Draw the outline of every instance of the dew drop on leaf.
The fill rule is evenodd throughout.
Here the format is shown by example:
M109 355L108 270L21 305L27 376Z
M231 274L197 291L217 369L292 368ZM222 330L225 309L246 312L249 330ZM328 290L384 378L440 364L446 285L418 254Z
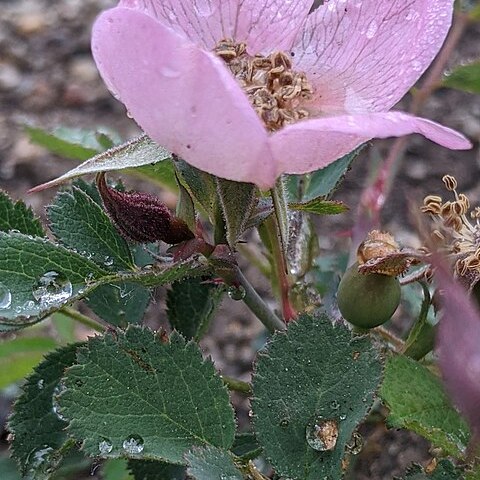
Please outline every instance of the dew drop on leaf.
M112 451L113 449L113 445L110 440L106 439L103 439L99 442L98 447L100 455L106 455Z
M44 387L44 379L39 379L37 383L37 386L39 390L42 390Z
M72 296L72 285L66 276L60 273L53 271L49 271L44 274L33 288L32 292L33 296L40 304L41 308L46 308L59 305Z
M334 410L338 410L340 408L340 404L337 400L333 400L330 404L330 407Z
M61 381L55 388L53 392L52 401L52 409L53 413L57 416L59 420L66 421L68 420L61 414L59 410L60 408L58 401L58 396L66 390L65 384Z
M230 286L227 291L228 296L233 300L238 301L242 300L245 298L246 292L243 286L239 285L240 286Z
M140 454L144 449L144 442L142 438L138 435L134 434L135 435L131 435L124 440L122 446L126 453L131 455Z
M329 451L334 449L336 445L339 433L337 420L331 419L325 419L321 417L317 417L306 426L306 441L311 448L318 451Z
M0 282L0 310L4 310L10 308L11 304L12 298L11 292L2 284Z

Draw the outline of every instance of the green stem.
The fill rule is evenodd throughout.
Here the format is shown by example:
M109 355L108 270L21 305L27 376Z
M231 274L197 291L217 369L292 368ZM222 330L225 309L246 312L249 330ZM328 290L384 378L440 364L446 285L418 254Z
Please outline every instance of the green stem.
M89 328L102 333L105 331L105 327L104 327L98 322L72 308L68 307L64 307L59 310L59 312L82 324Z
M257 292L243 274L237 266L235 269L235 281L244 288L245 294L243 301L272 334L277 330L285 330L286 327L283 321L272 311L258 294Z
M259 255L246 245L240 243L236 245L236 249L244 256L247 261L258 269L266 278L270 278L271 274L271 269L269 263L259 258Z
M247 395L251 395L252 393L251 385L249 383L241 381L237 379L225 375L221 375L222 380L229 390L236 391L243 394Z
M264 222L268 233L272 254L273 265L278 282L283 316L286 323L293 320L297 317L297 313L290 301L290 284L288 268L288 262L286 256L288 241L288 214L284 188L281 178L273 190L271 190L271 194L274 208L274 214Z
M380 326L373 329L372 328L372 332L380 337L387 342L394 346L397 351L402 352L405 347L405 342L396 336L384 327Z

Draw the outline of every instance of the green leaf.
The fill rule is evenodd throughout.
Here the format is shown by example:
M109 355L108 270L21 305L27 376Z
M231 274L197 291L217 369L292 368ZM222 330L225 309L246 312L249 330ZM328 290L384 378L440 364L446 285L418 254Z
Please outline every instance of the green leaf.
M126 241L120 236L108 217L98 203L98 191L91 184L79 183L80 188L73 186L71 191L66 191L58 194L53 205L48 208L48 215L51 223L50 227L57 238L67 246L83 252L88 257L109 269L116 270L126 269L130 270L135 268L130 248ZM141 321L150 299L150 291L142 286L129 283L119 285L106 285L100 287L89 295L88 304L96 314L109 323L120 326L125 326L129 323L137 323Z
M109 273L89 260L59 245L54 244L48 240L16 233L6 234L0 231L0 275L3 285L10 296L9 306L0 310L0 323L20 326L32 323L38 318L42 318L82 294L87 282L93 282Z
M290 203L289 208L293 210L302 211L318 215L333 215L343 213L349 210L347 205L340 201L336 201L324 200L321 198L316 198L304 203Z
M457 67L450 72L449 75L444 77L442 82L442 86L477 94L480 94L480 61L476 61L471 63Z
M151 461L129 460L128 464L131 472L133 473L135 480L185 480L185 467L158 461Z
M65 369L74 363L76 350L79 345L73 344L50 353L27 380L23 388L23 392L16 402L9 423L9 428L13 435L13 440L11 445L12 457L18 462L21 469L24 474L28 472L36 479L47 478L46 472L51 467L58 464L61 459L67 437L64 430L67 424L57 415L53 396L59 389L60 381Z
M384 380L380 393L382 399L390 410L390 414L387 420L389 426L395 428L404 428L412 430L428 439L434 445L441 448L449 455L461 457L469 441L469 433L466 424L451 404L444 391L439 379L432 374L428 369L412 359L402 356L396 356L388 359Z
M47 212L50 223L50 228L57 239L67 247L80 251L85 256L108 269L119 270L130 270L135 267L130 249L126 241L121 237L105 212L88 194L76 187L72 187L71 191L65 191L58 193L52 205L48 207Z
M254 184L238 182L216 178L217 186L217 192L220 202L227 232L227 243L233 248L245 231L247 223L251 216L254 208L257 202L257 190Z
M38 127L26 125L25 130L29 137L31 142L41 146L51 152L64 157L83 161L97 154L104 149L98 143L91 131L60 128L50 132Z
M37 191L60 184L70 179L87 174L95 173L103 171L119 170L153 164L171 158L171 154L151 140L145 134L139 137L126 143L108 150L93 157L58 178L34 188L30 191Z
M128 463L127 459L111 459L106 461L102 469L102 474L101 478L104 480L135 480L135 477L129 472Z
M33 369L41 360L45 354L57 346L56 342L52 339L43 337L36 337L32 338L16 338L9 340L4 340L0 342L0 390L13 383L23 379L26 375L30 374Z
M216 310L221 298L222 292L217 286L212 283L208 283L209 278L201 277L186 279L182 281L173 283L171 288L167 293L167 313L171 326L188 339L192 338L198 341L207 330L211 319Z
M196 232L196 215L195 208L193 200L188 191L182 184L176 176L178 187L179 192L176 211L176 216L185 221L188 226L192 232Z
M245 433L238 433L235 437L234 445L231 450L233 454L237 456L242 458L242 460L250 460L258 457L262 453L262 449L259 445L254 433L247 432Z
M464 478L461 472L448 460L441 460L435 470L429 474L425 473L422 467L418 465L414 465L408 470L404 480L460 480Z
M149 331L130 325L125 333L91 338L85 347L79 349L76 365L67 370L65 381L65 390L59 398L61 413L70 419L69 433L82 442L82 448L87 455L113 458L126 457L182 464L184 453L194 446L213 445L227 449L232 445L235 425L232 408L229 403L228 394L210 360L203 360L199 349L194 343L186 343L182 336L174 333L166 343Z
M209 267L193 259L167 266L157 265L150 268L128 272L108 272L96 264L74 252L46 240L14 233L7 234L0 232L0 275L2 279L2 297L3 307L0 311L0 325L19 328L36 322L65 305L90 294L94 290L103 284L122 284L131 282L148 287L153 287L190 277L209 274Z
M289 188L290 192L294 193L293 198L298 198L295 191L299 180L303 178L306 185L304 191L299 200L307 202L318 197L330 195L341 181L355 159L363 149L363 145L343 157L323 168L307 176L289 176Z
M189 476L196 480L243 480L244 477L234 464L231 454L225 451L209 446L202 448L196 448L186 454L186 458L188 465L187 472Z
M175 177L175 168L172 160L168 158L155 164L150 164L136 167L133 169L127 169L125 173L130 173L141 177L155 183L172 191L177 192L177 185Z
M259 354L253 379L253 397L252 405L256 435L268 458L278 474L298 480L338 479L342 476L341 464L346 445L351 439L353 433L372 406L382 376L382 363L369 337L353 337L346 328L339 326L334 327L326 316L314 317L304 315L290 325L286 333L276 333L266 349ZM333 433L338 427L338 440L330 443L330 450L321 451L324 447L319 437L321 427L330 426Z
M27 207L21 200L14 203L6 193L0 190L0 231L7 232L11 230L15 230L27 235L40 236L45 236L44 231L40 221L34 214L31 208Z
M124 283L117 285L105 285L101 286L89 294L87 303L92 310L105 321L111 324L124 328L130 323L138 323L142 321L147 307L150 301L151 295L149 290L139 285L132 283Z

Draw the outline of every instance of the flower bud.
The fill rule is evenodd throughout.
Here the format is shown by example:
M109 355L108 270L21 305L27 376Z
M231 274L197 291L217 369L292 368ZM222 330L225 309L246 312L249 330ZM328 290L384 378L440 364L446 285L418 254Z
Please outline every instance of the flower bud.
M109 216L121 234L128 239L142 243L162 241L169 244L177 244L195 237L183 220L174 216L164 204L156 197L145 193L135 192L123 192L110 188L105 181L105 172L97 174L97 186L107 212Z
M337 297L338 305L341 313L345 320L358 327L365 328L372 328L382 324L389 320L399 305L401 289L399 281L394 277L381 274L363 274L358 271L358 263L354 263L345 273L340 282Z

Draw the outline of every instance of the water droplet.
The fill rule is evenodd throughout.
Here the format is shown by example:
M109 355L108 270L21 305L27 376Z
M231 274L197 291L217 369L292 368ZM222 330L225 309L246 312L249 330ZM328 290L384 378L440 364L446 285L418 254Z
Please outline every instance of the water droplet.
M372 39L374 37L378 30L378 25L376 21L374 20L372 20L368 27L366 32L366 36L368 39Z
M0 283L0 310L2 310L9 309L11 305L12 297L11 293L4 285Z
M134 434L135 435L131 435L124 440L122 446L126 453L132 455L140 454L144 449L144 442L142 438L138 435Z
M355 455L359 454L361 451L364 445L363 437L357 432L353 432L352 438L350 442L346 444L346 449L350 454Z
M176 69L166 66L165 66L161 69L161 73L164 77L171 78L176 78L180 76L180 72Z
M109 453L113 450L113 445L110 440L106 439L102 439L99 443L98 446L98 450L99 448L100 455L106 455Z
M306 426L306 440L310 447L317 451L329 451L334 449L336 445L339 433L337 421L333 419L325 419L321 417L316 418Z
M41 449L37 450L33 450L29 455L28 462L30 468L34 471L39 470L43 465L47 463L50 456L54 449L45 444Z
M63 421L67 421L66 417L63 416L60 412L60 406L58 402L58 396L65 391L66 391L66 387L64 383L60 382L55 388L53 392L52 399L52 409L53 413L57 416L57 418Z
M340 408L340 404L337 400L333 400L330 404L330 405L332 409L337 410Z
M44 388L44 379L41 379L37 381L37 388L41 390Z
M241 285L237 286L230 286L227 291L228 296L233 300L238 301L239 301L244 299L246 294L245 288Z
M204 0L197 0L194 4L194 8L198 16L203 17L210 17L213 13L214 11L210 1Z
M72 295L72 285L66 276L60 273L53 271L49 271L42 276L32 291L33 296L40 304L41 308L46 308L58 305L62 303Z
M283 428L284 428L288 427L290 422L289 421L287 418L282 418L280 421L279 425Z
M418 71L422 70L422 63L420 61L416 60L415 59L412 63L412 68L414 71Z
M341 414L339 417L340 420L342 421L346 419L347 417L347 415L345 414Z
M107 266L112 266L114 262L114 261L113 257L105 256L104 261L104 265Z

